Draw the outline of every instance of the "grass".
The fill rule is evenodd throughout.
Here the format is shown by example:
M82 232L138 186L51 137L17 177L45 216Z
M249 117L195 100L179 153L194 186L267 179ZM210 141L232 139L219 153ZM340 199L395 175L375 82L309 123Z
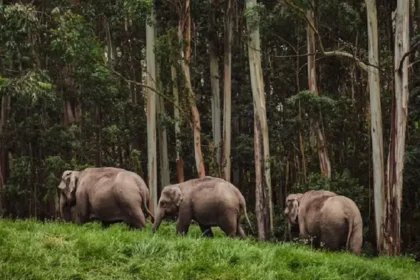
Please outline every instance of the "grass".
M357 257L347 253L316 252L307 247L289 243L279 244L257 242L250 240L242 241L225 237L218 229L214 230L216 237L212 239L201 238L198 227L192 226L187 237L176 236L174 224L163 224L156 234L152 234L150 227L142 231L128 229L124 224L117 224L105 229L99 223L91 223L81 226L65 223L52 222L0 220L0 279L81 279L205 279L300 279L304 280L315 279L405 279L420 279L420 265L409 258L402 257L396 258L375 258Z

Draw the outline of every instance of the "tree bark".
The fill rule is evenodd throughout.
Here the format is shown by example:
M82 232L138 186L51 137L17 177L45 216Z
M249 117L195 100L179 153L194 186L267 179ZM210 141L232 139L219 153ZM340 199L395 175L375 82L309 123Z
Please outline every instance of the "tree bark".
M146 54L147 68L146 83L149 88L146 90L147 94L147 133L148 155L148 186L150 190L149 210L155 215L157 208L157 174L156 151L156 92L152 89L156 89L156 63L154 50L155 42L155 17L153 7L151 13L149 16L152 22L150 26L146 21Z
M391 129L390 146L388 158L386 201L385 235L383 247L388 255L399 255L401 243L401 210L402 198L403 174L405 155L405 145L409 90L408 79L408 57L405 57L410 49L409 32L409 7L410 1L402 0L398 0L397 3L395 36L394 70L395 86L391 124Z
M175 65L171 65L171 71L172 87L174 99L174 108L175 130L176 152L176 159L177 179L178 183L180 183L184 182L184 172L183 161L181 153L182 147L182 143L180 138L179 111L179 95L177 83L177 73Z
M258 236L260 240L269 240L273 231L273 220L272 195L270 165L269 140L268 128L266 112L265 96L261 62L259 28L253 26L247 21L248 30L251 38L248 47L249 62L254 109L254 145L256 176L256 212L258 227ZM246 8L251 9L257 5L256 0L246 0Z
M232 18L233 8L233 0L227 0L226 3L225 17L224 22L225 28L224 51L224 97L223 126L223 157L222 162L224 179L230 182L231 174L231 109L231 90L232 86L231 82L232 66L231 62L232 60L232 45L233 22Z
M366 0L368 34L369 64L373 66L368 66L368 74L370 98L370 108L372 151L373 174L374 188L375 227L378 252L381 252L384 236L383 231L385 208L385 199L384 192L385 188L384 181L384 165L383 142L383 130L381 104L380 87L380 76L378 67L379 63L378 38L377 15L376 0Z
M315 35L314 31L308 23L307 29L307 33L308 55L308 73L308 77L309 91L313 92L317 96L319 96L317 85L316 76L316 59L315 54L316 50L315 43ZM319 124L319 120L315 119L313 122L313 127L316 138L317 147L318 151L320 166L322 174L331 179L331 166L328 154L327 146L324 134L321 129ZM311 9L307 11L307 17L309 22L314 26L314 13Z
M182 13L179 17L179 30L178 35L180 41L185 40L185 47L183 53L182 52L183 58L181 61L181 64L185 79L185 86L187 90L188 94L188 101L191 109L192 119L192 125L194 141L194 148L196 165L198 177L205 177L205 169L201 147L201 130L200 117L198 109L196 105L196 97L194 92L192 88L190 70L189 66L190 62L191 52L191 48L190 44L191 40L191 25L190 4L190 0L186 0L183 9Z
M160 164L161 186L162 188L170 183L170 171L169 166L168 151L167 134L166 127L160 125L158 129L159 148ZM158 106L157 105L158 114L160 121L166 114L165 109L165 105L163 97L158 96L157 100ZM159 71L159 65L157 65L157 71L156 75L158 82L158 91L162 93L162 86Z
M9 161L8 156L8 152L5 148L3 143L0 146L0 213L4 212L6 207L6 202L4 190L4 185L7 179L8 169L9 168L8 163ZM7 123L9 115L10 109L10 103L11 101L10 96L4 95L1 99L0 125L0 134L2 133Z
M219 39L217 33L216 23L215 16L215 7L210 7L209 30L209 45L210 67L210 76L212 96L211 102L212 116L212 123L213 139L216 151L216 158L217 176L221 176L221 115L220 92L219 69L218 55L217 48L217 43Z

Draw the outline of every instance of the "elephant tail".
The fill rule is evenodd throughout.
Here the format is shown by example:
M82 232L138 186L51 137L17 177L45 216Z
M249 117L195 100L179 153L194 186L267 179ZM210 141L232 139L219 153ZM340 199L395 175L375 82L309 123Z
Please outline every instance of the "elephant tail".
M352 218L348 219L349 224L348 227L348 234L346 244L346 250L349 250L350 242L352 235L354 227L354 221L353 216Z
M348 218L349 223L349 227L346 245L346 250L353 251L356 255L360 255L363 243L363 223L360 214L356 215L355 215L349 219Z
M254 231L251 223L247 214L247 210L245 200L242 196L242 200L241 207L243 209L243 213L249 225L251 231L254 235Z
M150 217L152 223L154 223L155 218L154 218L153 214L149 211L147 204L147 202L144 198L143 203L144 201L144 206L146 211Z

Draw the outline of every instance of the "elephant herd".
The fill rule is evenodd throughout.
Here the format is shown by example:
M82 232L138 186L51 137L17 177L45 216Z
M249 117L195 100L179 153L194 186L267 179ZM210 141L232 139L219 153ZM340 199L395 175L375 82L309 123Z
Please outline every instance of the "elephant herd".
M192 220L197 222L204 236L213 237L212 227L218 227L231 237L239 236L242 240L246 237L240 223L243 214L251 227L247 212L245 199L238 188L223 179L209 176L166 186L162 189L156 212L154 217L148 209L149 199L149 190L143 179L134 172L112 167L102 167L98 168L87 168L81 171L64 171L59 185L60 193L60 211L62 218L66 221L72 221L74 212L77 224L83 224L89 221L98 220L104 223L124 222L131 227L141 229L146 227L146 214L153 221L152 232L157 231L164 217L177 217L177 234L187 234ZM358 256L361 252L363 237L363 224L359 209L351 199L328 191L316 191L312 190L301 194L289 194L286 199L285 213L290 227L298 227L300 237L304 239L311 239L315 247L323 246L329 249L336 250L344 246Z

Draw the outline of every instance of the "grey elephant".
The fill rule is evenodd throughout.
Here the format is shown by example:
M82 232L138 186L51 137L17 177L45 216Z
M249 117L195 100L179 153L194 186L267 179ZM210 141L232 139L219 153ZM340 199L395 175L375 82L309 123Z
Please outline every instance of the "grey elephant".
M92 220L98 220L105 224L111 224L114 222L124 222L135 228L144 228L146 225L146 220L142 207L149 215L153 221L153 217L147 207L149 199L149 190L143 179L135 173L123 169L111 167L102 167L98 168L87 168L82 171L77 171L67 170L63 172L61 181L58 187L60 190L60 209L63 220L72 221L72 208L74 208L77 223L82 224Z
M210 227L219 226L230 238L239 235L243 240L246 236L240 224L241 216L244 215L251 227L246 210L246 203L244 198L240 191L232 184L222 179L209 176L201 178L188 180L182 183L165 186L162 190L158 204L158 208L154 223L152 228L153 232L157 231L163 218L167 216L178 216L177 221L177 234L187 234L190 225L193 219L198 223L202 232L208 237L214 237Z
M291 226L298 224L299 228L300 237L306 239L313 238L314 247L319 247L322 243L327 249L336 250L343 246L357 255L360 255L363 243L363 224L360 212L356 204L350 199L332 192L322 190L318 191L311 190L302 194L289 194L286 199L286 204L285 213Z

